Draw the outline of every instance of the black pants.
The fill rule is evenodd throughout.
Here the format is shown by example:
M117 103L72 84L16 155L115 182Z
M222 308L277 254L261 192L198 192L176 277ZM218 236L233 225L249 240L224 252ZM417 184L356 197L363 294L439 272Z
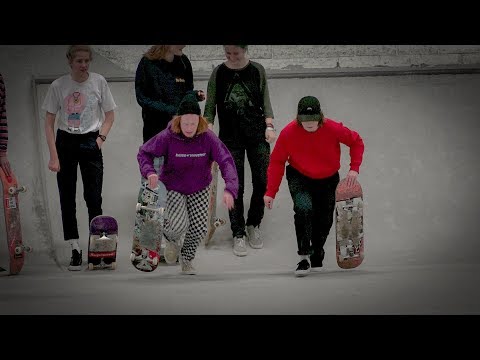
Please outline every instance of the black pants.
M98 131L85 134L71 134L59 129L56 138L56 146L60 164L60 170L57 174L57 181L59 192L64 236L64 240L79 239L76 211L76 194L77 172L79 164L83 183L84 191L83 195L88 209L89 223L95 216L102 215L102 196L103 174L103 158L102 153L96 142Z
M298 255L313 255L317 256L318 260L322 262L324 255L324 245L330 230L333 223L333 215L335 204L335 191L339 181L339 176L338 172L330 177L322 179L311 179L301 174L289 165L286 168L286 176L288 183L289 189L294 205L294 219L298 250Z
M270 145L265 141L243 147L228 147L235 162L239 181L238 197L234 202L234 208L229 211L229 215L233 237L245 235L245 226L251 225L256 226L260 225L264 215L264 204L263 197L266 191L267 177L267 170L270 158ZM252 184L253 188L248 213L247 222L245 222L244 213L244 203L243 199L244 191L244 174L245 154L246 152L252 175Z

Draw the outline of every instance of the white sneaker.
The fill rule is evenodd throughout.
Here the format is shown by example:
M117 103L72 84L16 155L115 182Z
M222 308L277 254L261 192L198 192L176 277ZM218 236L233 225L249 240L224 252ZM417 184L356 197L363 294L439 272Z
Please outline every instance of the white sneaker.
M179 261L180 259L181 267L181 274L186 275L195 275L197 272L192 263L193 260L186 261L180 256Z
M164 250L164 254L165 262L168 264L176 264L178 258L179 248L176 242L170 241L166 241L165 249Z
M255 226L249 225L247 228L248 241L250 246L251 247L255 249L259 249L263 248L263 240L262 240L260 231L259 226L253 227Z
M246 241L245 236L240 236L242 237L235 237L233 240L233 253L237 256L246 256L247 254Z

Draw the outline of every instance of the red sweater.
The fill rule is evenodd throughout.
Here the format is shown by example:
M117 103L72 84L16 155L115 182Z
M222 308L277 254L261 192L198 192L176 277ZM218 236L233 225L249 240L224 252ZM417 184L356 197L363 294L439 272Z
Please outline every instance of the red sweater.
M285 169L285 164L287 160L291 166L302 174L313 179L322 179L333 175L340 169L341 143L350 147L350 169L358 172L363 159L364 145L363 141L358 133L346 127L340 122L325 118L322 126L316 132L308 132L293 119L280 133L272 152L267 174L268 181L266 195L274 198L279 188Z

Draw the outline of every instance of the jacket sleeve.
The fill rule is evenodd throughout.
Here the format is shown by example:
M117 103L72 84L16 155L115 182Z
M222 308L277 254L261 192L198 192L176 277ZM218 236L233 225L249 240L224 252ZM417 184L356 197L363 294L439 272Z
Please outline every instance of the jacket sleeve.
M273 111L270 99L268 83L267 79L266 72L263 66L262 65L260 74L261 76L260 78L261 82L260 87L263 94L263 100L265 117L268 118L272 118L273 120L274 116Z
M149 94L147 94L145 90L147 87L149 82L153 80L154 74L152 74L148 67L147 59L143 57L138 64L135 76L135 86L136 98L137 102L142 108L151 109L164 112L169 114L173 116L176 112L176 107L165 103L160 100L161 94L156 94L158 99L152 99Z
M285 170L285 165L288 160L289 156L286 145L286 136L283 129L279 135L271 155L269 165L267 171L267 189L265 195L270 197L275 198L280 186Z
M361 137L357 132L346 127L340 122L337 129L338 133L338 138L340 142L346 145L350 148L350 160L351 158L350 166L350 170L353 170L359 173L359 168L363 161L364 145L363 139Z
M149 175L156 173L154 166L154 158L157 157L166 156L167 152L168 133L169 129L165 129L140 146L137 158L141 175L145 178L148 178Z
M215 68L212 73L208 82L206 98L206 102L204 110L204 116L210 124L214 124L216 113L216 78L217 68Z
M193 78L193 71L192 66L190 61L186 55L182 55L181 59L185 67L185 76L186 88L187 92L193 91L194 87Z
M223 142L215 135L213 131L207 129L208 133L209 139L212 145L212 160L218 163L222 176L225 182L225 190L229 191L236 200L238 194L238 190L239 184L237 170L232 156L230 152Z

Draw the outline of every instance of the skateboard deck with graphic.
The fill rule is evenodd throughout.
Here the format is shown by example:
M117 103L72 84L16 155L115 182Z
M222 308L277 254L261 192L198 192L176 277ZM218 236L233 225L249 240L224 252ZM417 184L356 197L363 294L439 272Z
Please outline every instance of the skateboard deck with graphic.
M12 170L9 177L6 175L2 168L0 168L0 177L3 189L3 205L6 229L6 239L8 248L9 260L9 264L8 269L1 268L6 272L8 270L9 275L14 275L19 273L23 268L25 257L25 252L31 252L32 248L23 243L20 218L20 214L18 193L27 191L26 190L25 186L19 186Z
M109 269L113 270L116 269L117 246L118 242L118 224L115 218L104 215L100 215L93 218L90 224L90 231L88 249L88 270L101 269Z
M338 267L345 269L350 269L358 267L362 262L364 258L364 230L363 213L364 209L363 192L360 182L356 181L354 186L350 188L346 186L346 179L342 179L336 189L335 198L336 204L335 208L336 240L336 256Z
M218 176L219 170L217 162L213 162L211 171L212 175L212 179L209 191L209 197L208 220L208 227L207 234L204 240L205 246L207 246L211 240L215 232L218 227L226 224L226 220L222 218L218 218L216 214L217 202L217 194Z
M157 267L160 261L160 256L163 228L163 216L164 208L158 206L158 189L152 190L147 186L148 182L142 182L138 197L138 201L136 205L135 220L132 249L130 257L133 266L138 270L146 272L154 271Z

